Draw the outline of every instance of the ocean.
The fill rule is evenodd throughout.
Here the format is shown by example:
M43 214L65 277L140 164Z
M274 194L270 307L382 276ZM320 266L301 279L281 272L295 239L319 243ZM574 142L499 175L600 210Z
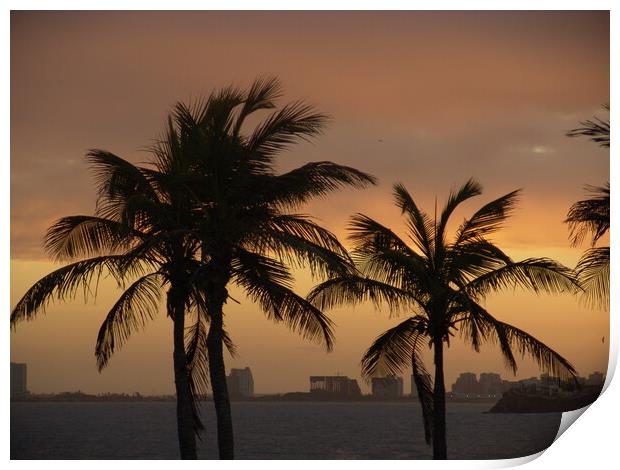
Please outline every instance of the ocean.
M237 459L428 459L432 456L430 447L425 444L419 404L410 402L232 402ZM174 402L94 403L54 403L12 402L11 406L10 439L11 459L175 459L179 457L176 430L175 406ZM526 414L485 414L491 403L447 403L448 458L457 459L500 459L526 456L543 450L552 443L559 426L562 413ZM199 442L199 457L203 459L217 459L216 435L212 403L206 402L201 410L205 427Z

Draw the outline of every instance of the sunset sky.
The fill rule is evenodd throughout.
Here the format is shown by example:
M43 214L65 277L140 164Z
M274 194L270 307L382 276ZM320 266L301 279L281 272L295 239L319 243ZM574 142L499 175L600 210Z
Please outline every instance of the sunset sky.
M377 175L381 184L365 191L346 190L304 208L345 241L348 216L359 211L401 232L401 218L391 199L391 185L401 181L425 210L432 213L436 196L441 207L450 189L473 176L483 184L485 194L466 203L453 219L459 221L486 202L520 187L524 189L519 207L507 227L493 239L516 259L546 255L573 267L585 247L571 248L564 219L570 205L583 197L585 184L601 185L609 179L609 152L584 139L567 139L565 132L594 115L607 116L600 106L609 101L609 16L607 12L286 12L13 12L11 16L11 307L35 280L59 266L47 259L40 242L47 227L60 216L93 213L96 193L83 155L90 148L104 148L137 163L150 159L142 149L160 134L168 112L177 100L190 101L228 84L247 86L257 76L278 76L287 91L281 103L301 98L331 116L325 134L282 155L279 162L283 172L309 161L330 160ZM11 335L11 361L28 363L30 392L59 391L173 393L172 324L164 314L126 344L100 375L95 368L94 345L100 323L119 293L111 283L102 282L96 303L76 300L52 306L34 322L20 324ZM226 325L238 347L239 357L226 363L230 367L252 367L257 393L308 391L308 376L340 374L360 379L359 359L375 337L398 321L368 305L328 312L337 325L335 350L331 353L266 320L258 308L233 290L232 295L242 303L226 305ZM487 307L498 318L526 330L568 358L582 375L607 368L609 312L586 309L571 296L538 296L517 291L489 297ZM446 381L449 386L461 371L495 371L510 379L497 348L490 346L475 354L456 338L446 356ZM520 362L519 379L540 373L528 360ZM313 284L308 273L298 275L297 289L304 295Z

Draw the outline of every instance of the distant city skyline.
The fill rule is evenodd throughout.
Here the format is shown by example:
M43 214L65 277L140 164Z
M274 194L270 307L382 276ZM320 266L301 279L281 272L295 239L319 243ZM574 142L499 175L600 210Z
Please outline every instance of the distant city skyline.
M535 389L540 388L544 388L548 390L551 388L559 389L559 382L570 383L570 380L562 380L557 377L551 376L547 373L542 373L537 376L516 380L509 380L502 378L500 374L492 372L486 372L480 373L479 379L473 372L464 372L459 375L454 383L450 387L449 392L457 397L466 397L485 396L499 398L505 392L511 388L518 386ZM606 375L598 371L594 371L586 377L580 376L576 379L581 385L590 385L595 386L603 384Z
M392 376L374 377L367 381L358 376L351 377L339 374L319 376L313 375L306 376L310 382L304 390L284 390L264 392L259 389L255 391L255 378L250 366L239 368L230 368L227 375L229 390L233 397L252 397L256 395L270 395L300 392L312 392L313 388L312 383L321 384L316 386L316 389L328 387L329 391L337 391L341 387L348 387L347 382L356 382L352 387L357 387L362 395L370 395L389 398L393 398L401 396L417 396L411 375L399 376ZM118 393L131 394L140 392L132 390L119 390L112 392L100 392L81 387L75 389L57 390L40 390L32 391L27 389L27 364L11 362L11 395L27 392L40 394L73 392L77 391L96 394L105 393ZM458 383L460 379L482 376L496 376L503 382L515 383L532 379L538 379L546 374L542 372L534 376L515 378L511 373L504 377L499 372L489 371L484 371L477 374L469 371L459 372L454 382L446 382L446 393L454 392L454 385ZM590 372L586 375L580 375L579 379L585 383L592 381L596 382L605 380L606 373L596 370ZM167 395L169 393L149 393L154 396ZM405 376L409 376L409 384L404 380ZM329 386L324 380L329 379ZM341 383L336 379L343 379Z

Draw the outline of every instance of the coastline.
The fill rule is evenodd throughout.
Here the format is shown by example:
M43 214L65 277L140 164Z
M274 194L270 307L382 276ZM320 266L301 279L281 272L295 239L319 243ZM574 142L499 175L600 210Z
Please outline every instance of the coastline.
M10 397L11 402L47 403L100 402L110 403L117 402L173 402L177 400L174 395L151 396L136 394L89 394L81 392L64 392L56 394L27 394ZM418 403L418 397L405 396L392 398L380 397L374 397L370 395L363 395L351 397L346 397L322 393L290 392L290 393L267 395L259 395L252 397L231 397L231 402L356 402L361 403L391 402L400 403L409 402ZM493 404L498 402L499 398L480 397L472 398L459 398L446 396L446 401L450 403L486 403ZM212 396L201 397L202 402L212 402Z

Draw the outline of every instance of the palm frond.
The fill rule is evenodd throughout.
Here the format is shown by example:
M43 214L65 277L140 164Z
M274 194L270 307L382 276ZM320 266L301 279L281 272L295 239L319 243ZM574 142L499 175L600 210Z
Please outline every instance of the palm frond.
M565 221L569 226L571 241L574 246L578 246L589 233L592 237L592 247L610 229L610 191L609 182L603 187L586 186L587 191L591 193L593 197L579 201L572 205Z
M411 257L416 257L423 262L423 258L413 250L397 235L390 229L371 218L363 214L357 213L350 217L349 228L350 234L348 238L351 240L354 246L354 251L372 253L376 251L393 250L399 251Z
M208 353L206 340L208 331L204 320L197 316L196 321L186 329L185 337L187 364L188 364L190 388L191 390L195 432L203 430L204 426L199 415L199 402L202 397L206 396L209 390L209 380Z
M327 121L327 115L315 111L312 107L298 101L285 106L280 110L273 113L257 127L248 139L247 148L249 155L271 169L271 160L277 153L300 140L306 141L321 133Z
M204 326L205 332L209 332L206 326L209 321L208 300L208 291L203 284L205 280L204 273L204 265L199 265L198 269L194 270L193 275L188 283L190 289L188 313L196 312L197 318L206 324ZM237 350L235 345L227 331L222 326L222 340L229 353L233 358L237 357Z
M121 347L135 330L145 327L148 321L153 319L157 314L161 295L162 281L160 273L150 273L138 279L124 291L109 312L100 328L97 339L95 352L99 372L105 367L113 353Z
M422 358L422 349L425 343L424 339L428 333L428 323L425 317L415 316L407 319L377 337L371 346L364 355L361 362L362 374L366 378L386 376L393 376L402 374L411 363L414 382L422 409L426 443L430 445L432 430L433 400L432 379L425 367Z
M413 338L412 369L413 382L415 384L422 410L423 419L425 434L425 440L428 445L431 445L433 422L434 407L433 386L433 382L431 376L424 366L420 351L425 335L421 333L416 333Z
M419 316L414 316L407 319L386 331L374 340L370 348L367 350L362 359L361 366L362 375L367 378L381 376L397 375L402 374L409 365L417 343L415 341L418 334L424 334L428 327L426 318Z
M413 242L432 263L434 252L433 241L431 234L434 229L433 221L428 216L428 215L418 208L410 194L403 185L399 183L394 185L393 192L396 204L401 210L402 213L408 215L408 221L407 225Z
M459 246L460 244L471 240L483 238L487 236L501 228L506 220L512 213L518 201L521 190L515 190L505 195L486 204L481 208L470 218L465 220L461 225L457 231L454 246Z
M161 137L146 149L154 156L154 165L158 172L162 174L173 174L178 173L178 166L186 160L183 157L182 136L175 126L175 121L170 113L167 118L167 125L163 132Z
M382 282L403 290L415 293L417 297L422 298L428 293L433 281L429 275L428 267L423 258L415 256L408 256L399 250L378 250L374 253L353 251L352 256L362 274L367 277L377 281Z
M187 132L188 129L194 129L198 128L212 134L221 136L231 134L235 119L234 112L244 101L243 93L238 89L230 85L212 93L207 99L199 99L188 105L182 102L178 102L174 107L173 116L174 120L182 132Z
M178 217L174 208L167 204L153 199L141 193L136 193L123 198L122 202L115 204L112 212L105 211L106 217L112 217L118 220L125 226L135 231L147 231L151 230L155 227L162 229L174 227L176 222L175 217Z
M504 266L481 275L472 280L463 286L463 290L475 298L483 297L492 292L504 289L520 287L537 293L541 292L552 293L572 292L582 290L572 270L553 260L546 258L531 258L510 263Z
M116 221L94 216L79 215L75 216L64 217L56 221L48 230L45 236L44 245L47 252L51 254L54 259L58 260L73 259L79 257L114 253L130 246L133 240L138 239L144 235Z
M353 243L353 248L351 256L363 274L376 280L390 284L402 289L410 288L416 290L417 285L428 281L428 259L418 254L392 231L374 220L362 214L354 214L349 225L350 233L349 238Z
M384 303L388 305L391 315L397 315L401 311L407 308L424 307L423 299L417 298L415 294L382 282L373 279L356 276L343 276L327 280L314 287L307 296L308 300L322 310L348 305L356 305L370 300L377 309Z
M131 271L121 269L120 265L126 260L123 255L113 255L111 256L102 256L76 262L58 269L40 279L30 288L18 302L11 313L11 326L15 327L18 322L25 320L33 320L38 312L44 311L49 303L54 299L63 300L74 298L81 288L86 301L89 296L95 296L98 283L101 277L107 274L116 280L118 284L122 285L126 278L140 274L144 268L139 264L131 265Z
M462 338L473 348L476 353L480 352L480 346L487 340L488 334L488 329L486 324L479 321L475 315L469 315L469 310L453 309L459 313L451 313L452 320L450 325L458 330ZM512 367L512 363L506 354L506 352L511 353L510 351L503 352L506 359L507 357L507 361ZM500 341L500 347L505 344L501 341ZM456 316L461 318L453 318ZM464 315L460 315L462 312Z
M515 374L516 374L518 367L513 350L514 342L510 336L506 328L501 325L497 322L490 321L487 319L481 319L479 314L476 319L470 319L469 323L473 323L475 322L480 329L485 332L485 339L490 339L499 343L500 350L504 359L505 366Z
M317 162L311 162L288 172L277 176L266 175L262 178L257 179L258 184L256 197L263 201L288 207L298 207L313 198L324 197L333 192L346 187L361 189L378 182L375 177L351 167L341 165L328 161L321 161Z
M233 135L238 135L245 120L248 116L257 111L267 109L273 109L275 106L275 101L282 96L283 92L281 83L278 79L274 77L268 78L260 78L255 80L250 87L243 101L243 105L236 120Z
M208 320L203 314L198 313L192 324L186 327L185 338L187 364L191 394L194 419L194 428L197 435L200 439L199 431L205 429L200 417L200 400L205 398L208 393L210 380L209 371L207 338L208 334ZM222 339L232 357L235 357L235 346L226 330L222 330Z
M471 198L482 194L482 186L477 181L471 178L466 182L455 192L450 192L448 199L441 213L437 229L437 239L435 242L437 246L443 246L444 234L450 217L459 205Z
M476 316L478 322L486 325L490 332L494 332L496 335L489 335L490 338L496 338L499 342L509 367L516 373L517 367L512 350L514 348L520 353L522 357L529 356L536 361L539 367L553 376L556 376L562 379L571 379L576 380L577 372L571 363L551 348L529 334L513 326L503 322L498 321L479 305L476 303L474 308L470 309L470 314Z
M196 254L199 242L198 236L194 230L179 228L180 229L162 230L155 233L148 234L142 241L129 249L123 252L123 257L119 260L118 266L121 272L134 272L137 264L141 264L152 269L161 269L166 272L173 263L170 262L171 247L175 245L182 253L186 255L186 262L190 263L193 258Z
M610 247L596 247L588 250L583 254L577 264L576 268L577 278L583 288L583 298L588 306L601 308L605 310L609 310L610 288Z
M475 238L457 245L450 245L447 251L443 267L444 280L449 283L455 283L458 285L462 285L468 282L492 271L513 263L513 260L496 245L489 241L483 238Z
M86 156L94 175L98 192L97 213L105 217L107 212L114 212L110 208L119 203L126 197L132 194L138 193L149 194L154 200L157 197L149 183L142 172L140 168L112 153L104 150L96 149L92 149L87 152Z
M581 127L568 131L566 135L569 137L574 137L585 136L591 138L589 139L603 147L610 147L610 123L609 119L603 120L595 116L592 120L588 120L580 122ZM610 110L608 103L602 107L608 111Z
M249 249L269 255L274 255L281 261L286 262L290 265L300 267L308 266L313 274L328 276L348 273L355 269L347 251L334 234L315 223L310 217L300 214L279 214L266 220L251 235L245 244Z
M291 289L291 277L284 265L276 261L257 254L238 249L233 265L233 278L236 283L241 286L252 300L258 303L269 318L277 322L283 322L292 330L297 332L306 339L324 344L328 351L332 349L334 340L333 323L323 312Z

